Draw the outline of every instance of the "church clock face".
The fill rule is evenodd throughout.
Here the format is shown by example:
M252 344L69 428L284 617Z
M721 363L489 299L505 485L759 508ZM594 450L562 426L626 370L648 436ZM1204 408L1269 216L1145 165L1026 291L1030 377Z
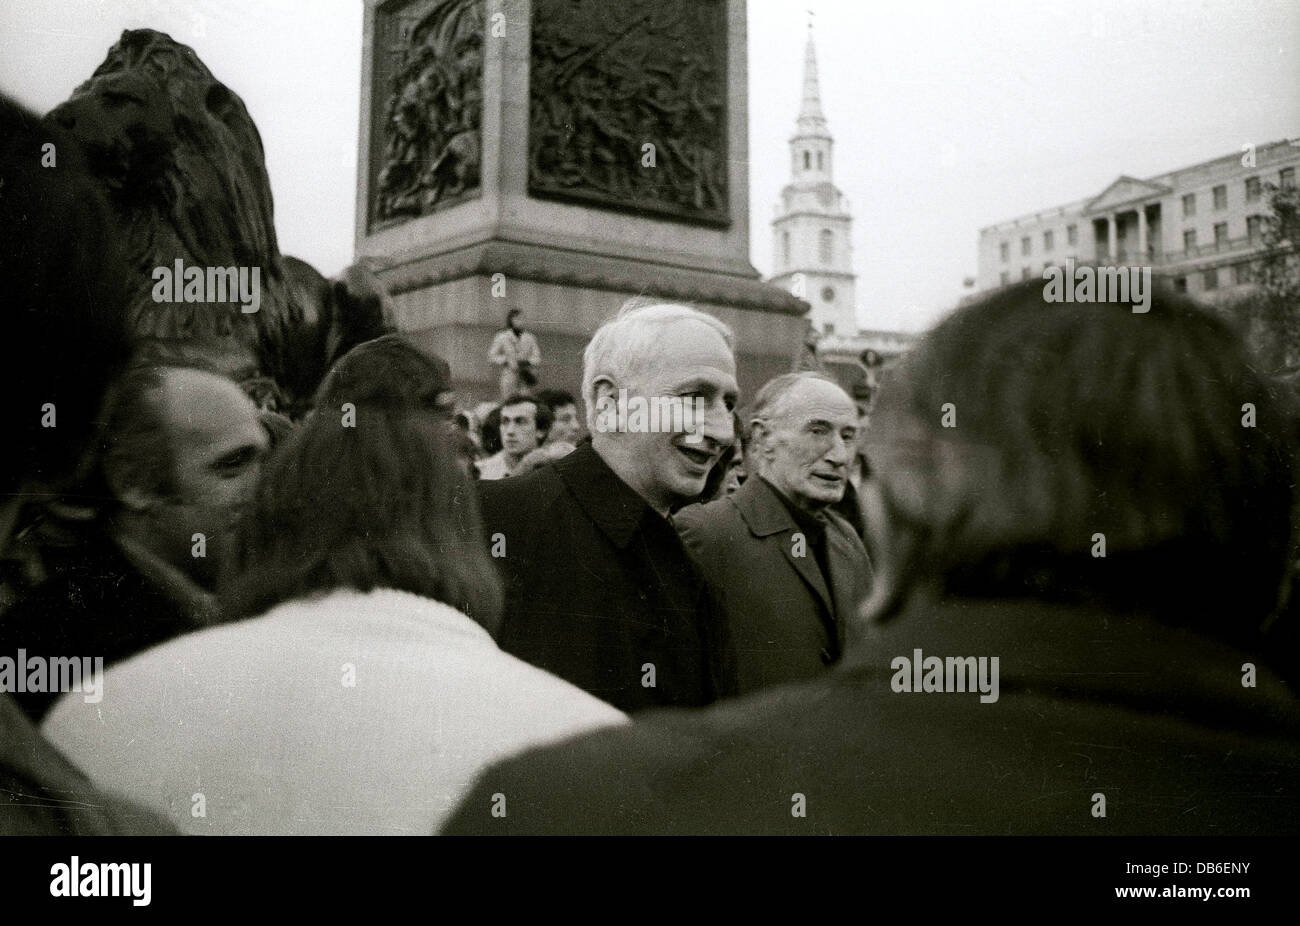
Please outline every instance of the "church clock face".
M835 290L829 286L825 286L821 292L822 299L826 302L833 302L835 295Z

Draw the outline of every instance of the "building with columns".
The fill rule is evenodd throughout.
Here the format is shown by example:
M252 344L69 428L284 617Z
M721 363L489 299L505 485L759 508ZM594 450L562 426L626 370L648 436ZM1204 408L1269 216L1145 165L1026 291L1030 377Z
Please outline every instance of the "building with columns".
M774 275L769 280L810 303L808 346L815 350L816 365L831 373L857 397L867 399L874 386L875 367L868 369L862 361L869 350L884 364L906 351L915 337L901 332L865 330L859 327L851 235L852 217L848 200L834 182L833 140L822 108L815 48L810 25L805 55L801 103L793 136L788 140L791 176L776 205L772 222Z
M992 225L979 232L977 290L986 291L1024 279L1041 279L1044 267L1062 264L1067 259L1103 265L1151 266L1154 274L1169 279L1175 287L1212 302L1231 297L1252 283L1252 257L1261 247L1261 220L1269 211L1265 184L1294 185L1300 160L1300 146L1280 140L1145 179L1123 175L1092 197Z

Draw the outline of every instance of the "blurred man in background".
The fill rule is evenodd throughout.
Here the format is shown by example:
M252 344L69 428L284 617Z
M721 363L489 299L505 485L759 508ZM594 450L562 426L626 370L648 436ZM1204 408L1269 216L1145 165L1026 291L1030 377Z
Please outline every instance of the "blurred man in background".
M555 389L545 389L538 392L537 399L550 409L552 417L552 424L545 437L545 444L561 443L576 446L585 434L575 398L567 391Z
M528 396L516 395L507 399L500 408L500 429L501 451L478 462L478 475L481 480L495 480L514 475L522 460L530 453L538 449L551 424L550 409L538 400Z
M496 333L489 349L489 362L499 370L500 395L503 401L516 394L523 393L530 394L537 383L537 373L542 359L539 345L534 335L521 327L522 312L517 308L508 311L506 327Z

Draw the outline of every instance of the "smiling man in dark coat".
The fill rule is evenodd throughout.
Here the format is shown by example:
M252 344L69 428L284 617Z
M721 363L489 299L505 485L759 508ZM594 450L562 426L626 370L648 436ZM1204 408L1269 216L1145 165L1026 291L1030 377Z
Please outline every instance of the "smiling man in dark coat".
M866 447L874 475L862 495L877 580L864 610L871 632L838 669L817 680L775 688L699 712L659 711L626 728L523 754L488 771L445 830L451 833L1300 834L1300 701L1269 661L1282 658L1268 632L1290 566L1296 493L1294 417L1275 385L1254 372L1240 341L1222 322L1176 294L1157 291L1146 314L1125 305L1045 303L1039 282L998 292L949 316L906 357L883 388ZM493 794L509 800L507 817L491 816Z
M711 596L668 518L673 508L700 494L710 470L734 437L731 416L737 390L730 330L715 318L687 307L661 304L627 309L595 334L584 355L584 395L593 439L562 459L526 475L480 484L481 504L488 540L506 583L507 597L499 644L505 651L552 672L627 712L655 706L702 706L734 690L731 650ZM644 421L597 415L597 411L661 398L681 399L703 413L690 429L646 431Z
M867 553L853 528L829 508L843 497L856 448L857 412L854 403L836 383L818 372L803 372L780 375L760 389L755 399L748 461L757 469L733 495L680 511L673 520L720 600L736 653L738 686L740 693L819 676L839 660L860 604L869 594L871 571Z

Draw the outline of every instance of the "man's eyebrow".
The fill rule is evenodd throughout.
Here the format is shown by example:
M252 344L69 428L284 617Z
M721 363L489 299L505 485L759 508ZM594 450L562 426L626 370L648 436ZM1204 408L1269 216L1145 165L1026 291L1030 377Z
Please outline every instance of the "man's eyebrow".
M677 384L676 389L692 389L700 391L706 390L715 392L726 391L730 387L721 387L711 379L702 377L692 377Z
M241 462L262 452L260 445L253 443L248 443L223 454L214 461L213 465L222 466Z
M671 392L696 392L711 395L721 395L725 398L734 400L738 398L739 390L728 386L721 387L717 384L707 379L691 379L678 384L671 388Z

